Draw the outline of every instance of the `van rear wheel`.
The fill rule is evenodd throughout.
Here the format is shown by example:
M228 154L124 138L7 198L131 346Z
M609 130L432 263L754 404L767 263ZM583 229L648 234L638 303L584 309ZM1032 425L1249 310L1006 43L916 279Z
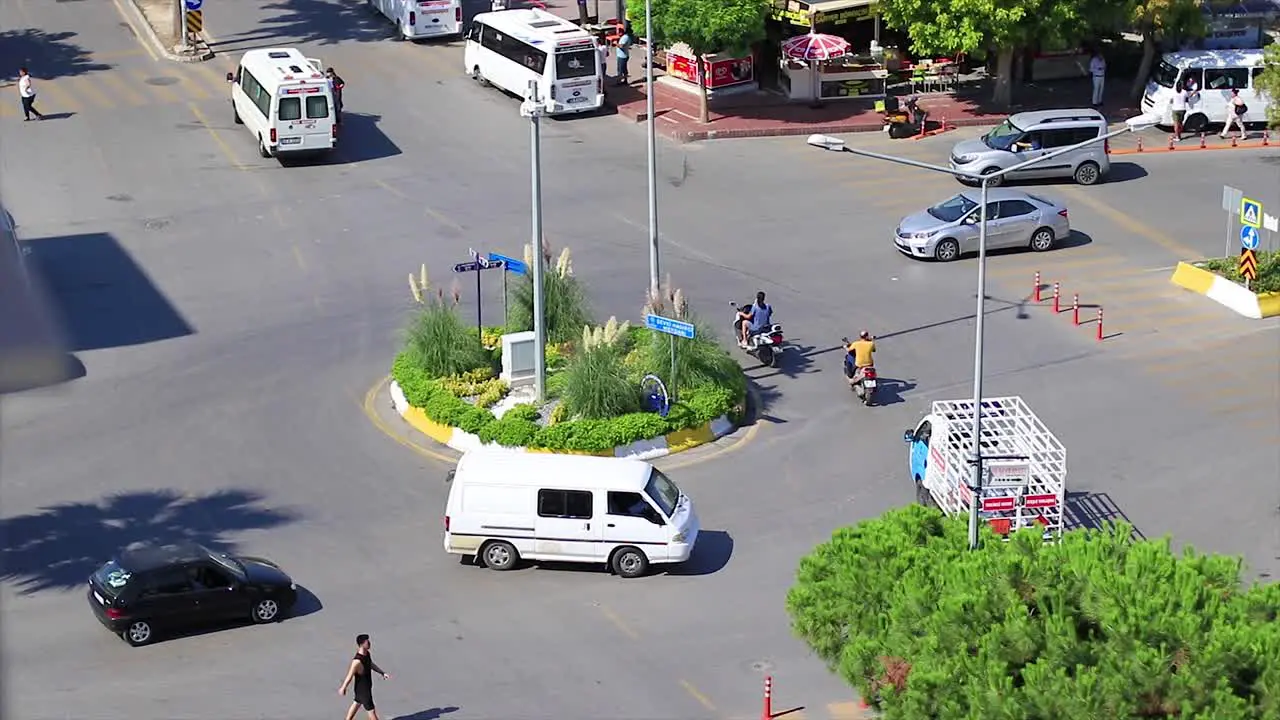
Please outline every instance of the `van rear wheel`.
M489 83L480 70L481 69L477 66L473 68L472 77L479 86L484 87L488 87Z
M1091 161L1087 161L1080 164L1074 172L1074 179L1077 184L1085 186L1089 186L1097 184L1101 178L1101 174L1099 166L1095 163Z
M1186 118L1183 124L1183 131L1188 134L1195 135L1205 131L1208 125L1207 119L1205 115L1200 113L1196 113Z
M235 108L234 102L232 102L233 112L233 119L235 124L243 124L243 119L239 116L238 109Z
M518 551L511 544L504 541L494 541L485 545L480 555L485 566L495 571L505 571L513 569L519 561Z
M611 567L618 576L625 578L633 578L641 576L647 572L649 563L643 552L635 547L625 546L615 551L611 561Z
M259 140L259 152L262 158L271 158L271 153L264 140L260 135Z

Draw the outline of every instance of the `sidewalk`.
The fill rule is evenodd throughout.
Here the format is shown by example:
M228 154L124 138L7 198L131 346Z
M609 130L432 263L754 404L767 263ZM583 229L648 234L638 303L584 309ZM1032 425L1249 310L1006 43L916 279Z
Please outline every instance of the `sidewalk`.
M874 110L874 100L832 100L816 110L803 103L790 103L775 93L763 92L722 97L712 100L708 124L698 123L699 95L655 82L655 111L658 133L682 143L707 139L842 133L880 131L883 119ZM1088 107L1090 90L1087 82L1082 79L1020 85L1014 88L1014 104L1005 108L991 103L991 80L982 80L960 88L956 93L929 93L918 95L921 107L928 111L931 123L945 120L950 127L995 125L1013 112L1051 108ZM622 116L639 123L646 120L646 100L642 71L633 74L629 86L608 86L606 102ZM1127 97L1128 83L1117 79L1109 84L1103 110L1111 122L1118 122L1141 113ZM1167 149L1167 133L1154 129L1144 139L1144 151ZM1230 146L1230 141L1221 141L1215 133L1206 135L1206 146ZM1246 145L1261 146L1262 132L1255 129ZM1199 138L1180 143L1186 149L1199 148ZM1136 139L1124 144L1136 147Z

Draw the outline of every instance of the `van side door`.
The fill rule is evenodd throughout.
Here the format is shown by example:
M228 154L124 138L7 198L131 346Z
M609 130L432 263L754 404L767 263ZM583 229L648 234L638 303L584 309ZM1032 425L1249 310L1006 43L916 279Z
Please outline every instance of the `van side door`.
M607 504L603 535L603 546L607 551L622 545L632 545L644 551L652 563L669 559L669 549L670 529L661 514L643 494L634 492L608 491Z
M591 561L603 558L601 522L596 511L595 493L588 490L572 490L545 488L537 491L537 505L535 555L549 559L562 558L566 560Z

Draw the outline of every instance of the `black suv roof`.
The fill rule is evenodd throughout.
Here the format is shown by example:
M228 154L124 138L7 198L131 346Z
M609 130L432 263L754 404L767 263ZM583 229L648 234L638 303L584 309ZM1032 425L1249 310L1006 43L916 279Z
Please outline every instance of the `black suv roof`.
M129 547L119 553L118 562L121 567L133 573L145 572L165 567L207 558L211 555L209 550L194 542L185 542L176 544L162 545L137 544Z

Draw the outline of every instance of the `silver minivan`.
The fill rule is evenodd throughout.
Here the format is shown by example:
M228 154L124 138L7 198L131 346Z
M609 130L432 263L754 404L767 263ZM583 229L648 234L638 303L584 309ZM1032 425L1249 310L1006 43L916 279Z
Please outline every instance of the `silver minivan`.
M1107 132L1107 122L1104 116L1092 109L1066 109L1016 113L979 138L961 141L954 146L950 160L951 168L985 175L1008 168L1053 151L1099 137ZM1006 179L1070 178L1080 185L1092 185L1101 181L1110 170L1107 143L1103 141L988 182L991 187Z

